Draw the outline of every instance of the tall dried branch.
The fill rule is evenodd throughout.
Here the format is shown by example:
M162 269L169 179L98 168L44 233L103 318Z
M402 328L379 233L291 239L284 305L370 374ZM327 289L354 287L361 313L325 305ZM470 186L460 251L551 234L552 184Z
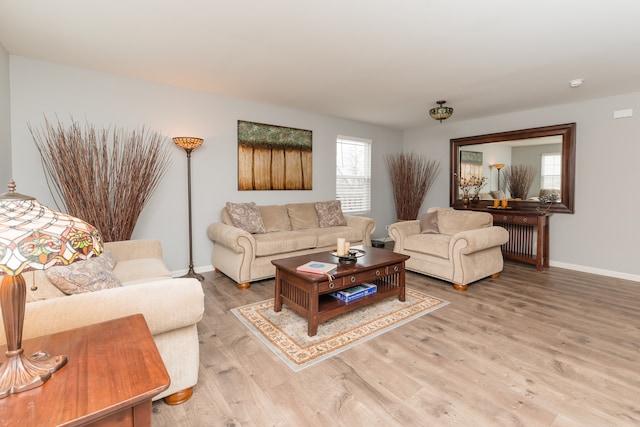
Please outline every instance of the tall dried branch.
M507 189L511 195L511 197L515 199L519 198L523 200L527 199L530 188L537 174L535 170L532 166L522 165L513 165L502 170Z
M419 212L420 208L440 169L440 163L434 160L426 159L424 156L413 153L398 153L386 155L385 159L392 182L392 188L396 211L396 217L400 220L415 220Z
M105 241L130 240L139 216L153 194L170 163L169 152L165 137L144 128L132 131L106 128L97 130L94 125L88 123L83 127L74 120L67 128L59 121L54 125L46 118L41 130L28 126L39 152L53 197L59 197L67 212L85 220L100 230Z

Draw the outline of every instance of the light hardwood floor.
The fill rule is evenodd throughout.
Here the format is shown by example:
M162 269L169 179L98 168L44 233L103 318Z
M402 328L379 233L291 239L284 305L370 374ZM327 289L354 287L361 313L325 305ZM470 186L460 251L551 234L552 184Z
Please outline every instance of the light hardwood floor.
M408 272L407 285L448 301L449 305L295 374L250 333L231 313L230 308L273 297L273 280L254 283L249 290L238 291L231 280L217 273L205 273L205 317L199 324L200 346L200 380L190 401L175 407L156 401L153 406L153 426L449 426L639 426L640 418L640 283L554 268L539 272L529 265L506 262L500 279L487 279L471 285L466 293L457 292L447 283Z

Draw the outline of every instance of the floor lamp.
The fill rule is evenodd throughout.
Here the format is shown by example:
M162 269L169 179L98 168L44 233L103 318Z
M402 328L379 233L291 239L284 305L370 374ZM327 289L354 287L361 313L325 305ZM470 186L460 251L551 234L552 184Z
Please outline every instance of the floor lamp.
M191 137L174 137L173 139L174 143L186 151L187 159L188 190L188 212L189 220L188 218L189 230L189 266L187 274L181 277L197 278L200 282L204 280L204 277L194 271L193 260L192 237L192 219L191 186L191 152L203 143L203 139Z
M103 249L102 236L93 226L77 218L50 209L40 204L33 198L15 192L15 183L10 180L8 192L0 195L0 275L2 279L0 287L0 304L7 345L4 361L0 365L0 398L5 398L11 394L26 391L43 385L53 373L67 364L67 357L62 355L52 356L42 351L27 355L22 347L22 339L26 305L26 286L22 271L43 270L59 264L65 265L99 255Z
M498 192L500 189L500 170L506 165L504 164L494 164L493 167L497 169L498 173Z

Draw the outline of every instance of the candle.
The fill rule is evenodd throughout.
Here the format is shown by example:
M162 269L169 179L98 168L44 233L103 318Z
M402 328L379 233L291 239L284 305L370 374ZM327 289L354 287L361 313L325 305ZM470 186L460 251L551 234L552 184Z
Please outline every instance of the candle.
M507 199L503 199L501 203L502 203L502 208L506 208L508 203Z
M345 238L338 238L337 241L337 255L340 256L344 256L345 254Z
M350 242L346 241L344 244L344 252L346 256L349 256L350 254Z
M493 202L493 207L497 207L495 208L499 207L500 203L500 200L498 199L494 199Z

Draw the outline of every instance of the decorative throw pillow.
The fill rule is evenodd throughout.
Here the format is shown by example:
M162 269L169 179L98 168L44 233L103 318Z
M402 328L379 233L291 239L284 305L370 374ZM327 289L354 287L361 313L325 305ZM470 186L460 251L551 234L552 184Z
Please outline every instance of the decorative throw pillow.
M234 226L253 234L261 234L265 233L265 227L259 210L257 206L254 202L246 203L235 203L227 202L226 207L228 212L231 217Z
M439 234L438 219L437 212L429 212L431 213L426 213L420 216L419 220L420 222L420 226L421 234Z
M55 266L46 270L46 275L50 282L67 295L84 293L112 288L121 287L122 285L112 272L115 262L115 258L110 251L106 250L99 256L86 259L88 260L78 261L66 266Z
M343 215L341 208L341 201L337 200L321 202L315 203L315 208L318 216L319 224L321 228L336 226L343 226L347 225L347 222Z
M492 190L494 191L490 191L491 196L495 199L501 200L506 199L506 197L505 193L501 190Z

